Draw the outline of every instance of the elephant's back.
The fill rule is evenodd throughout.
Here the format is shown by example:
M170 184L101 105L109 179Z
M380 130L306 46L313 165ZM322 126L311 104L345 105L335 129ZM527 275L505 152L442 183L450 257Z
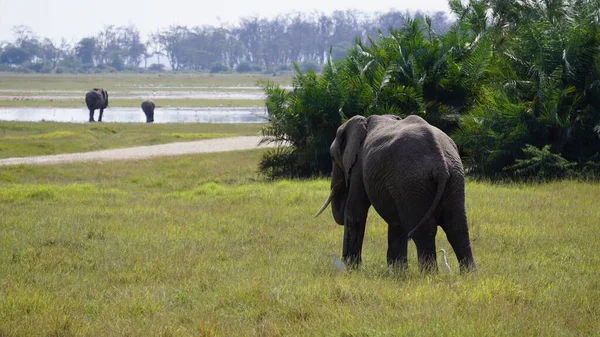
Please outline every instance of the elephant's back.
M146 100L142 102L141 106L144 111L151 111L155 109L155 104L153 101L149 100Z
M98 92L94 90L90 90L92 91L87 92L85 98L86 103L89 108L96 107L101 100L102 98L99 92Z
M428 210L434 199L440 174L448 175L446 162L436 139L437 133L426 124L415 123L398 128L390 126L370 139L365 141L366 154L364 158L364 175L365 187L368 195L378 213L388 220L399 221L411 229L418 224Z
M401 161L409 161L405 164L413 163L421 166L423 161L430 160L432 156L437 157L442 153L439 145L438 136L433 128L427 124L421 124L393 125L396 123L394 123L381 127L373 132L370 132L365 140L366 160L380 160L396 162Z
M377 134L370 134L365 141L364 173L368 176L385 181L396 181L391 176L398 175L407 179L404 183L415 181L421 184L425 181L432 181L441 174L447 174L448 170L444 151L438 139L439 136L435 130L427 124L416 123L405 125L400 128L394 128L392 124ZM428 188L435 191L435 184Z

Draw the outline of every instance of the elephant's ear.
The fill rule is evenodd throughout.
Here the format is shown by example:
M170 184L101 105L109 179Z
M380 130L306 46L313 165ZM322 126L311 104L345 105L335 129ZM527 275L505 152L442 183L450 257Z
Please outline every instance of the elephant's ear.
M342 155L346 184L349 184L351 170L357 159L362 146L362 144L367 134L367 119L362 116L355 116L346 122L344 130L344 139L345 146L343 146Z

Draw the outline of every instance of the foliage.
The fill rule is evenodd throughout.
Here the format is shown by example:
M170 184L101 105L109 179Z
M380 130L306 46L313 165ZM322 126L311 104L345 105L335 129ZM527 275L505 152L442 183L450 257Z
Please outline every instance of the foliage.
M558 154L571 162L577 163L579 170L597 154L600 147L600 134L593 130L600 122L600 46L597 1L578 1L577 3L563 2L538 2L516 3L492 2L494 25L485 33L497 42L493 59L489 67L494 75L484 85L487 94L482 96L475 107L461 121L461 130L454 135L458 144L468 156L467 160L471 172L488 176L503 176L502 168L512 164L524 155L522 149L527 143L539 148L549 145Z
M275 179L295 177L301 176L300 168L297 164L298 160L297 153L292 147L282 146L274 149L270 149L265 152L258 166L260 172L270 179Z
M464 158L469 173L492 178L503 178L508 171L502 169L525 157L522 149L528 144L540 148L549 145L556 154L577 165L575 170L588 170L599 163L600 131L600 15L598 11L599 0L513 2L473 0L466 2L451 0L449 4L458 20L443 33L435 32L431 18L405 18L403 28L392 29L386 34L379 31L365 41L359 37L344 59L325 65L325 72L335 69L342 75L328 78L324 75L316 80L327 82L322 87L340 87L334 96L309 97L312 110L323 109L330 100L336 101L342 112L368 116L374 114L419 115L454 138ZM336 129L330 128L324 136L319 122L312 131L305 131L303 137L318 135L326 139L332 139ZM289 112L297 118L306 112L299 108L305 102L298 102ZM327 172L324 166L308 174ZM272 127L284 129L280 122ZM295 86L294 91L303 89Z
M258 72L262 71L262 67L258 65L249 63L250 62L242 62L236 67L236 71L239 73Z
M438 36L433 32L431 19L414 19L407 19L403 28L390 30L387 36L380 32L377 40L369 39L368 45L357 39L355 47L351 49L345 59L337 60L330 59L319 76L311 71L304 73L298 66L292 90L266 88L269 127L265 129L265 136L289 142L297 153L298 167L303 167L289 176L305 176L327 174L331 168L329 147L343 118L359 114L367 116L375 114L419 115L448 133L458 127L458 116L474 103L481 90L478 83L486 78L487 74L483 69L490 59L491 44L483 39L476 44L461 48L469 38L457 28L451 29L446 35Z
M40 39L26 26L15 26L15 43L3 47L7 54L0 63L20 65L10 70L23 71L21 65L28 61L35 63L50 62L53 72L95 72L97 67L106 64L119 71L143 71L148 61L158 58L158 64L167 61L173 71L210 71L213 64L220 63L231 69L239 68L241 72L246 72L244 63L253 65L251 71L260 73L264 69L270 73L282 66L291 67L294 62L301 63L311 59L320 67L325 63L327 50L332 46L336 57L344 54L356 36L366 37L368 33L383 27L400 27L403 23L402 17L417 16L421 13L401 13L394 11L372 15L349 10L327 14L318 12L304 13L293 12L272 18L244 17L238 24L216 26L208 25L194 26L174 25L157 31L144 42L141 38L139 32L134 26L108 26L94 36L85 36L72 45L63 39L59 44L46 38ZM441 29L449 25L450 19L444 12L436 12L434 25ZM84 66L80 67L58 66L60 62L73 57Z
M515 177L528 180L533 179L540 181L544 181L568 177L575 163L571 163L559 155L550 152L550 145L546 145L541 150L531 145L527 145L523 150L526 159L517 159L515 164L503 168L512 173Z
M162 64L152 63L148 68L149 71L160 72L166 71L165 70L165 66Z
M229 71L229 68L225 65L221 63L217 62L215 63L213 63L210 68L210 73L218 73L225 72Z
M298 64L298 68L303 72L313 71L313 72L317 73L321 71L321 68L318 62L314 61L306 61Z
M0 56L0 62L11 65L20 65L30 60L32 56L30 52L26 49L12 46L7 46L2 52Z
M338 72L331 60L321 76L310 70L304 75L296 64L296 75L293 80L293 89L289 91L270 82L262 83L267 94L266 105L268 113L267 121L269 125L262 128L263 142L284 142L292 148L288 151L272 150L266 154L260 166L262 172L273 178L282 176L291 177L303 177L315 174L325 174L332 168L328 148L341 121L342 95L348 94L341 85L332 85L341 81L342 72ZM290 160L295 160L294 166L290 164Z

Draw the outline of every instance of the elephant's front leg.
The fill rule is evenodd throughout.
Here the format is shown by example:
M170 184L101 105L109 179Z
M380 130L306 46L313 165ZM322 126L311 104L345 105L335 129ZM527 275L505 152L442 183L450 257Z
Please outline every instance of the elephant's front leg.
M366 219L366 211L364 216L347 216L345 220L344 230L343 257L345 263L351 267L356 267L362 262L361 256L362 246L364 238Z
M344 232L343 255L344 261L349 265L355 267L361 263L361 254L366 222L369 208L371 204L366 194L362 180L356 179L351 182L344 215Z

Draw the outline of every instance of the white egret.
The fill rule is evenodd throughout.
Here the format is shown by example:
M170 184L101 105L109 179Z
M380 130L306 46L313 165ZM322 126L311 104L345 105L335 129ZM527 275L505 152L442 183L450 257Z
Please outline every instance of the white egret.
M450 272L451 270L451 269L447 261L446 252L444 249L441 249L438 251L442 253L442 266L445 271Z
M331 255L334 267L336 271L346 271L346 266L343 261L341 261L338 257L336 253L332 253Z

